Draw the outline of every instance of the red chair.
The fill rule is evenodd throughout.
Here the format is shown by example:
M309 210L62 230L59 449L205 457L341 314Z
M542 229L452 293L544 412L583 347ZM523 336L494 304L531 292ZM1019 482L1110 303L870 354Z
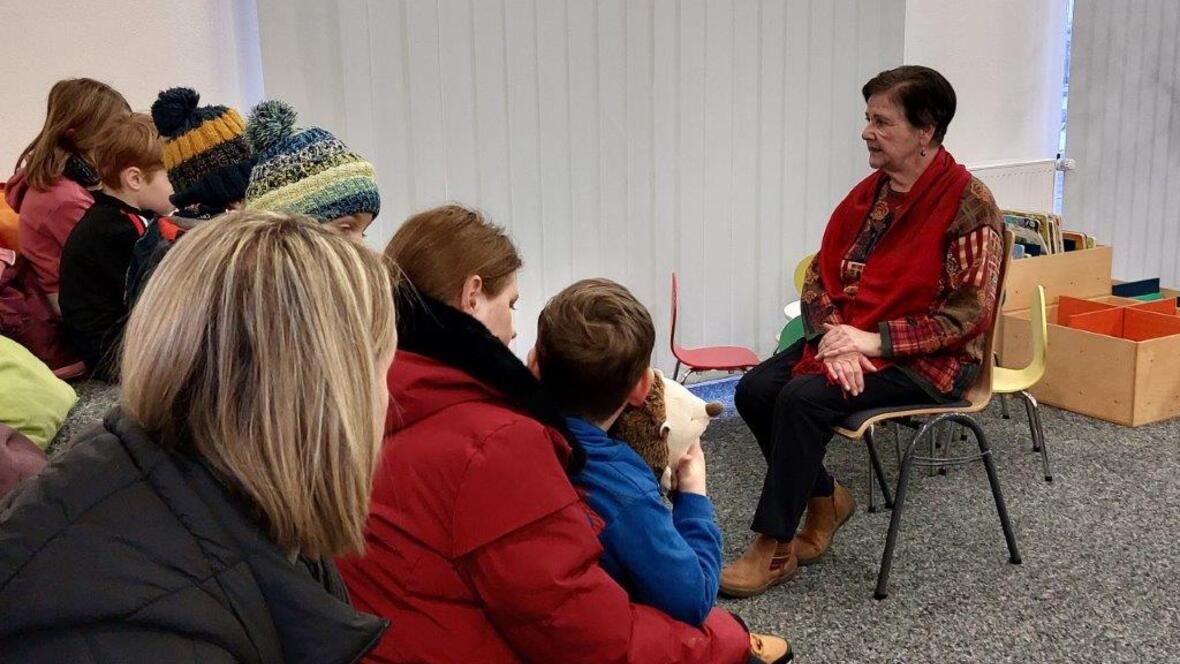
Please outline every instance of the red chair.
M684 348L676 342L676 329L678 314L678 278L673 272L672 277L671 342L671 350L677 361L673 378L681 383L694 373L704 371L745 371L759 364L760 360L754 352L748 348L739 346L717 346L694 348ZM679 375L682 364L689 369L682 380Z

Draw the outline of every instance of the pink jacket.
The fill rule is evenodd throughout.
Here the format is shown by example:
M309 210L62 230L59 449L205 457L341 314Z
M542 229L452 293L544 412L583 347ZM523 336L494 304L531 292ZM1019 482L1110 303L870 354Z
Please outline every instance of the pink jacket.
M93 196L83 187L67 177L61 177L48 189L43 191L32 188L27 181L26 174L23 169L16 173L6 186L6 198L9 204L20 216L19 236L20 250L32 266L33 280L45 294L56 294L59 290L59 267L62 250L70 234L88 208L94 203Z

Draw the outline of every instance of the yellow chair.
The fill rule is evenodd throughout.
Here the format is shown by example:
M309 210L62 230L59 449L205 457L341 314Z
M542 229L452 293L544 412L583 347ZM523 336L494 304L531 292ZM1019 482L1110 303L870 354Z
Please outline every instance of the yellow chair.
M1052 474L1037 401L1028 391L1038 383L1045 373L1047 362L1047 329L1045 292L1043 286L1038 285L1033 294L1033 303L1030 311L1031 321L1032 360L1026 367L1018 369L995 367L992 374L993 382L993 393L997 395L1013 395L1019 397L1024 403L1033 445L1033 451L1041 451L1045 482L1052 482Z
M806 256L797 264L794 274L794 284L798 293L802 296L802 291L807 271L816 256L814 253Z

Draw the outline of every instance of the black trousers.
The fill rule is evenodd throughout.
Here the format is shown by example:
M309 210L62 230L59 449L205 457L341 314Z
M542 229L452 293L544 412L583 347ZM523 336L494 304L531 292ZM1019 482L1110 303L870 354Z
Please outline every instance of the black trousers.
M833 436L832 427L854 412L884 407L935 403L934 399L900 369L892 368L865 374L865 390L857 396L846 395L838 385L829 385L825 375L791 377L792 369L802 356L804 345L800 342L748 371L736 387L735 402L737 410L754 435L768 464L761 495L751 530L782 540L790 540L794 535L810 498L833 495L834 480L823 464L827 445Z

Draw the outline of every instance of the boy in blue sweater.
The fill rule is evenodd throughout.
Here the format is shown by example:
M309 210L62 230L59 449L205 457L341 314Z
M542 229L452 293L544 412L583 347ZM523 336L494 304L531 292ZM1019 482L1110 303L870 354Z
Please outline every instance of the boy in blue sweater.
M637 601L654 607L681 621L699 626L713 609L719 585L722 539L706 489L706 465L698 442L675 465L679 490L671 495L671 512L661 497L658 480L640 456L626 443L610 438L607 433L626 405L642 406L655 378L649 367L656 334L649 313L626 288L606 279L589 279L571 285L549 301L539 317L537 343L529 358L530 367L567 415L567 426L585 450L586 464L571 478L604 523L599 538L604 550L599 564ZM753 662L786 662L793 656L788 643L779 637L751 635Z

